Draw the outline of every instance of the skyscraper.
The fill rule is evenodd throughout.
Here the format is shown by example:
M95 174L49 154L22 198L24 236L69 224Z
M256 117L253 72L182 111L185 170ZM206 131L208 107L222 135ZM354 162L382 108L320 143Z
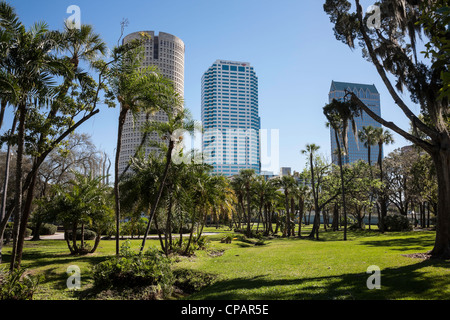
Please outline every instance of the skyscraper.
M145 42L145 56L142 63L143 68L152 65L157 66L163 76L172 80L175 88L180 95L184 96L184 60L185 46L182 40L175 36L167 33L161 32L157 35L152 31L143 31L150 36ZM141 127L146 122L146 115L143 113L137 116L135 124L132 117L128 114L125 120L122 138L122 147L119 160L119 172L123 172L130 158L134 155L137 148L140 144L142 137ZM155 114L150 116L149 120L162 121L168 121L168 117L164 112L160 111ZM123 44L136 39L141 38L142 31L130 33L123 40ZM160 138L155 134L148 137L150 140L161 142ZM150 147L146 143L145 152L147 154L157 149Z
M345 95L345 90L355 93L360 100L365 104L375 113L381 117L380 100L380 96L375 86L375 85L360 84L343 82L332 81L329 96L329 102L331 103L333 99L340 100L342 101ZM348 154L343 157L343 164L353 163L358 160L363 160L368 161L368 150L358 138L358 143L356 143L353 131L350 129L348 133ZM367 113L363 112L361 116L355 119L358 131L364 126L381 127L381 125L370 117ZM337 149L337 143L335 137L334 129L330 129L331 146L332 160L334 164L338 165L338 158L334 151ZM378 158L379 149L378 145L371 146L371 162L375 163ZM351 128L351 124L349 124L349 128Z
M241 169L254 169L259 175L260 169L260 119L258 111L258 79L252 66L247 62L216 60L212 66L203 74L202 79L201 115L204 130L202 144L203 153L207 155L205 161L214 167L213 172L230 176L238 174Z

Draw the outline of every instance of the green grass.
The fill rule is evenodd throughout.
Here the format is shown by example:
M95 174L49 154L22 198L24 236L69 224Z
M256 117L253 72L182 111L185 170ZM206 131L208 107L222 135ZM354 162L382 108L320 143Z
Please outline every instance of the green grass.
M207 236L211 241L208 250L196 252L194 257L181 257L174 268L187 268L216 275L216 281L212 285L186 298L189 299L231 299L235 300L262 299L397 299L447 299L450 295L450 261L427 260L405 257L404 254L428 252L434 245L434 232L413 232L380 234L374 231L349 232L348 241L342 241L342 232L322 232L320 241L301 239L292 239L278 238L266 240L264 245L258 246L236 239L230 244L219 243L223 234ZM45 279L35 297L37 299L74 299L77 297L66 289L66 268L71 265L78 265L82 271L82 290L87 290L92 283L90 267L115 253L115 241L102 241L98 250L95 254L82 257L75 257L68 254L68 250L64 241L42 240L38 242L27 241L23 261L23 265L37 274L45 274ZM381 290L369 290L365 284L369 276L366 272L370 265L377 265L381 270ZM211 228L205 228L204 232L214 232L229 233L228 229ZM147 245L159 247L159 240L149 240ZM132 240L132 247L137 249L141 240ZM222 255L211 255L212 251L222 252ZM8 255L8 246L5 251Z

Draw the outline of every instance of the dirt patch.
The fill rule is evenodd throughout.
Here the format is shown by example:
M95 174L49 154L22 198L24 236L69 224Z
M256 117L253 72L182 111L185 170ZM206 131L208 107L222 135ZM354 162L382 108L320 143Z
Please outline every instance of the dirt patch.
M431 258L431 255L427 253L415 253L413 254L408 254L402 255L402 256L410 258L414 258L418 259L427 260Z
M210 250L209 252L208 250L208 255L212 257L218 257L223 255L225 251L226 250Z

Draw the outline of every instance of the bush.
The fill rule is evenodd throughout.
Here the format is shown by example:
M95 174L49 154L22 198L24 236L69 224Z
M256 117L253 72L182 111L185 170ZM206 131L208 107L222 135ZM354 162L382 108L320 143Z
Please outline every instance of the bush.
M172 292L173 278L173 274L171 270L171 261L155 248L151 248L141 255L133 252L129 246L129 240L122 245L121 254L119 258L115 257L100 263L93 267L94 286L101 289L127 287L129 288L147 286L158 286L161 290L164 296L168 295Z
M232 235L228 235L226 236L221 239L221 243L227 243L227 244L231 243L234 238Z
M387 215L384 219L384 220L386 231L408 231L412 230L412 226L409 220L406 216L398 214L393 214L391 215Z
M11 227L7 226L4 232L3 239L4 243L7 244L11 241L12 241L12 232L13 230L11 225ZM28 228L26 228L25 235L25 237L30 237L32 233L32 230Z
M84 232L84 240L93 240L95 239L97 235L94 231L87 229L85 229ZM76 237L77 240L81 240L81 229L78 229L76 233L77 234ZM72 230L67 231L67 233L69 240L73 239L72 238ZM66 238L66 234L65 236L65 240L67 240Z
M40 235L53 235L55 234L57 230L57 226L52 224L45 223L41 225L39 232Z
M39 284L41 280L41 277L35 276L25 275L26 269L20 269L13 271L15 272L9 273L4 269L0 269L0 300L32 300L34 294L37 289Z

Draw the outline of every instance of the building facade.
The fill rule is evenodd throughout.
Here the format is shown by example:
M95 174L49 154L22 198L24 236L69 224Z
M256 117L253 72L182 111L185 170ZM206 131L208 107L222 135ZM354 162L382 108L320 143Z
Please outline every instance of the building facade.
M184 66L185 46L182 40L175 36L167 33L161 32L157 34L153 31L138 31L130 34L123 38L124 43L140 38L143 32L150 36L145 42L145 55L141 65L144 67L155 65L164 77L168 78L173 82L175 90L182 96L184 96ZM127 115L123 130L122 139L122 146L119 158L119 172L123 172L129 161L130 157L134 156L136 150L140 144L142 139L142 135L141 128L147 120L146 114L142 113L134 119L129 113ZM161 111L149 116L148 120L159 121L168 121L168 116ZM158 148L149 146L145 143L145 154L147 155L151 152L159 150ZM148 137L148 139L161 143L163 141L155 134Z
M332 82L329 94L329 102L331 103L333 99L340 101L344 100L345 92L346 90L355 93L359 99L375 113L381 117L380 95L374 85L340 82L332 81ZM368 162L368 150L361 141L356 142L352 127L350 122L349 124L348 141L348 154L343 157L342 160L343 164L349 164L359 160L364 160ZM363 126L381 127L381 125L369 116L367 113L363 112L361 116L355 119L358 131L362 129ZM335 151L337 150L337 144L334 129L330 128L332 162L338 166L338 157ZM374 146L371 146L371 154L370 158L371 163L376 163L378 158L379 150L378 144Z
M201 114L203 127L202 146L205 162L213 166L213 173L231 176L238 174L241 169L253 169L258 175L260 171L260 120L258 108L258 79L252 66L247 62L216 60L212 66L203 74L202 79Z

